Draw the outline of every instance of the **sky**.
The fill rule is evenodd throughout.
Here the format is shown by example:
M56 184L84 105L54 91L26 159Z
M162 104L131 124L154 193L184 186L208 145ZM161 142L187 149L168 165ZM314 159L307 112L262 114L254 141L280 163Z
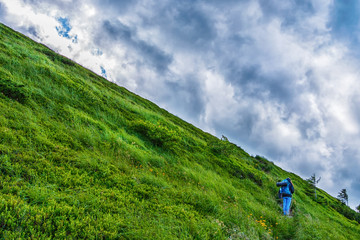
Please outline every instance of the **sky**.
M57 52L70 58L109 80L153 102L172 113L219 138L223 135L252 155L263 156L284 169L295 173L306 179L314 173L321 178L318 186L335 197L345 187L349 196L349 204L353 209L360 204L360 5L358 0L183 0L13 0L0 0L0 22L48 46Z

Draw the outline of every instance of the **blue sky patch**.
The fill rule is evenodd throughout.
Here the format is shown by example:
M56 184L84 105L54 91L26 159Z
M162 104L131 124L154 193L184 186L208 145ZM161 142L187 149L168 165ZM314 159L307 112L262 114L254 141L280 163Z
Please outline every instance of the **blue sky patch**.
M105 78L107 78L107 74L105 69L103 68L105 67L100 66L101 70L101 76Z
M94 49L93 49L91 53L91 54L95 56L99 56L103 55L103 52L98 48Z
M70 39L71 39L71 36L69 34L72 28L71 26L68 18L63 18L61 17L56 20L61 24L61 26L57 26L56 29L60 37L61 36ZM76 38L77 40L77 37Z

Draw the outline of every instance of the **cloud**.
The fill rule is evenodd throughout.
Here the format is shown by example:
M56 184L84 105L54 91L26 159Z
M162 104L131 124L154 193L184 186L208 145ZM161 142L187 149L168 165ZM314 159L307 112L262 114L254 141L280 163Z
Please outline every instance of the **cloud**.
M122 44L125 48L129 48L133 51L137 53L137 56L142 58L145 62L144 64L148 65L152 65L157 71L162 72L166 71L169 64L171 65L172 57L160 49L155 46L153 46L140 39L137 38L135 30L123 24L119 21L111 22L107 20L103 22L102 27L101 27L103 31L99 32L97 38L97 42L101 47L106 48L111 47L111 44Z
M260 6L264 15L264 19L268 21L274 18L280 18L282 21L282 27L294 27L294 25L298 27L303 19L310 16L314 14L316 10L314 8L312 1L306 0L297 0L293 1L281 2L277 0L260 0L259 3Z
M82 4L82 0L66 0L60 1L42 0L19 0L25 4L25 5L30 6L34 9L34 13L35 12L39 11L44 12L44 11L49 12L49 9L54 10L55 8L64 11L71 12L68 10L75 9L80 9L78 6Z
M187 118L191 119L193 116L198 115L204 112L204 103L205 99L203 99L202 91L201 82L198 76L189 75L187 76L183 76L185 80L179 81L165 81L165 85L164 92L161 97L161 101L167 102L167 105L173 107L171 108L176 108L183 113Z
M128 10L136 5L137 5L138 2L142 2L141 1L135 0L100 0L102 1L96 0L91 0L92 4L97 6L97 8L98 8L105 12L109 15L118 15L128 11Z
M216 32L214 31L213 24L210 17L209 17L201 10L201 6L194 4L190 1L179 1L174 4L170 4L163 7L159 13L163 11L165 14L165 16L160 14L154 19L156 23L164 29L166 33L166 35L170 37L174 44L178 45L181 48L192 48L190 49L198 48L202 49L210 46L208 45L212 42L210 41L216 37Z
M6 14L6 6L4 4L0 2L0 21L3 21L3 19Z

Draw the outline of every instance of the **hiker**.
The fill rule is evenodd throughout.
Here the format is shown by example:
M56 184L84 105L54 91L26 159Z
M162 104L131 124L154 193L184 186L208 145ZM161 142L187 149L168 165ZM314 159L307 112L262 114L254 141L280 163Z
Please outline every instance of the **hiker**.
M283 199L283 209L284 215L289 215L290 213L290 208L292 197L293 192L294 194L294 186L290 178L287 178L280 182L275 183L277 184L275 185L280 186L279 193L279 197Z

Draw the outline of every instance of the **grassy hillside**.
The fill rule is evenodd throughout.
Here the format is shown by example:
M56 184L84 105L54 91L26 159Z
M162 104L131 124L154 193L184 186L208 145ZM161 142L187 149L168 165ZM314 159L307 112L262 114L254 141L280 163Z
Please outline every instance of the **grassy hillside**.
M324 239L360 239L359 215L323 191L318 190L318 197L315 201L308 184L296 175L285 171L260 156L253 157L224 137L219 139L196 128L146 100L100 77L43 46L0 24L0 234L0 239ZM282 217L275 181L291 176L296 189L292 207L293 217Z

